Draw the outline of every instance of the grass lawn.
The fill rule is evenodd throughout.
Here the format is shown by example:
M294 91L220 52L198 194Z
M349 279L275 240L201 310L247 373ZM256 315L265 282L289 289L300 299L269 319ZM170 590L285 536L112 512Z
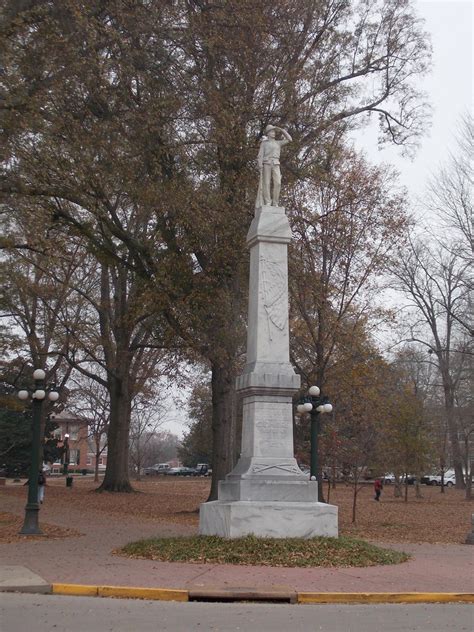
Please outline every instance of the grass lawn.
M214 536L195 536L184 538L161 538L138 541L127 545L114 552L127 557L174 562L250 565L261 565L277 567L360 567L401 563L410 557L401 552L381 548L357 539L346 536L338 538L313 538L305 540L296 538L286 539L258 538L254 536L229 540Z
M412 543L463 543L471 525L471 514L474 510L474 503L464 500L464 492L449 488L442 494L439 487L421 486L423 499L415 499L415 488L410 485L408 503L393 497L393 489L385 485L380 503L374 502L372 486L367 484L359 493L356 524L351 524L352 489L341 484L331 491L330 502L339 507L339 522L340 534L377 542ZM139 494L96 494L91 492L97 485L89 478L75 477L73 487L66 490L64 478L48 478L45 501L48 506L58 505L66 511L68 506L92 514L97 512L115 516L126 516L138 521L155 521L180 524L197 527L199 519L198 512L199 504L208 498L210 480L203 478L168 478L160 476L134 484ZM0 507L3 495L13 495L26 502L26 486L9 484L0 488ZM323 489L327 496L327 485ZM0 542L2 535L0 528Z

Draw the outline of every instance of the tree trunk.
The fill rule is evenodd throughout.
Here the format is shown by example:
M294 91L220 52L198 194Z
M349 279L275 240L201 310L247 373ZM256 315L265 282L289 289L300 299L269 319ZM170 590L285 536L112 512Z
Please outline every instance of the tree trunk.
M41 412L40 429L40 442L38 447L39 449L39 462L41 469L44 461L44 454L45 438L46 430L47 412L46 414L44 403L43 404Z
M472 498L472 481L471 476L468 476L466 482L465 496L466 500L471 500Z
M334 490L336 489L336 464L334 460L333 462L332 470L331 485ZM328 494L328 503L329 501L329 492Z
M235 387L236 370L232 362L226 364L215 362L211 364L212 380L212 432L213 438L212 477L211 488L208 501L217 500L218 481L224 479L234 466L235 445L235 404L236 400Z
M461 451L458 438L457 426L454 413L454 389L451 384L449 376L443 374L448 372L446 370L442 375L444 383L445 409L449 439L451 446L451 451L456 479L456 489L464 489L464 482Z
M95 461L94 478L94 482L98 482L99 480L99 471L100 449L100 434L98 435L96 434L94 438L95 442Z
M325 503L326 503L325 496L324 498L323 480L323 476L322 465L320 461L320 459L318 459L318 470L317 474L318 484L318 502Z
M139 436L137 444L137 450L135 468L136 466L136 471L135 480L137 481L141 481L141 464L142 460L141 449L140 443L141 437Z
M469 443L467 439L466 446L467 459L466 462L466 479L465 483L466 487L465 492L465 496L466 500L472 500L472 478L473 470L472 465L470 461L469 454Z
M110 418L108 430L108 453L107 464L104 479L97 491L124 492L133 492L129 477L129 435L131 411L131 400L126 379L111 377L109 381L110 385ZM123 367L124 373L128 367Z
M357 502L358 486L358 481L357 477L354 481L353 492L352 514L352 523L356 523L356 506Z
M394 497L397 498L402 498L401 482L399 478L397 477L395 477L394 484Z

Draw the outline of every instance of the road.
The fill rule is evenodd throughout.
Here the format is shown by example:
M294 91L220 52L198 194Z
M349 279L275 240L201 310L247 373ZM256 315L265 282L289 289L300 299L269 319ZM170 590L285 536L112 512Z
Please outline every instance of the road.
M237 603L182 603L117 599L0 593L0 632L23 632L30 630L37 632L205 632L314 632L471 632L474 623L472 606L468 604L354 605L304 605Z

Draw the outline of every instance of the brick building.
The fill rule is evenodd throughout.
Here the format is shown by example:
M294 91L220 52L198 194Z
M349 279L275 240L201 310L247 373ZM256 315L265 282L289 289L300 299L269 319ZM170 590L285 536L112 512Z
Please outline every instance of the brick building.
M95 448L94 443L89 436L89 432L88 421L73 414L66 410L58 414L52 416L52 420L59 426L53 431L53 435L59 440L59 446L64 445L65 435L69 435L69 470L72 471L86 469L93 472L95 465ZM101 453L99 463L99 470L105 470L107 455L107 448ZM63 470L63 463L57 462L52 465L52 473L60 474Z

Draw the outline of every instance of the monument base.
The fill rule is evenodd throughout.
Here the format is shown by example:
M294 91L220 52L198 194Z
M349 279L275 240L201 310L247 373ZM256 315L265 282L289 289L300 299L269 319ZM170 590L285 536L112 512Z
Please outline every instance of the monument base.
M218 500L201 504L200 511L200 522L199 531L200 535L214 535L227 538L238 538L253 534L258 537L279 538L308 538L320 536L331 537L338 537L338 507L317 502L240 501L227 501Z

